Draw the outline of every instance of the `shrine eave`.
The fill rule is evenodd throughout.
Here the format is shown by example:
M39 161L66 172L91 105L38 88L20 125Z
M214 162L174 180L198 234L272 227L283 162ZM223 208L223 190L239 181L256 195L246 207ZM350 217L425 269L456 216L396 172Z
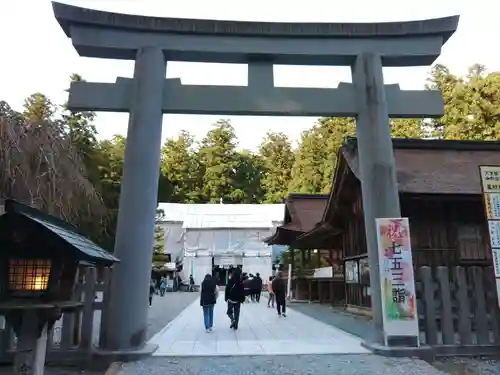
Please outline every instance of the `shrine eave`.
M333 227L327 222L320 222L311 230L298 236L293 243L293 247L299 249L329 249L333 248L332 239L335 235L336 236L342 232L342 230L338 228Z
M281 245L290 246L294 241L298 237L305 232L284 229L283 227L277 227L275 233L271 236L263 240L269 245Z

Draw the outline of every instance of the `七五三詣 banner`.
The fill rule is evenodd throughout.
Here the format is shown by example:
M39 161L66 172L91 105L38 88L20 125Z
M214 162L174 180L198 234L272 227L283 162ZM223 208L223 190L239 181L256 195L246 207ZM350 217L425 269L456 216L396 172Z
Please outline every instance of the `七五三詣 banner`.
M415 291L409 223L407 218L376 218L378 249L379 254L382 307L384 323L384 330L387 344L387 336L419 336L416 295Z

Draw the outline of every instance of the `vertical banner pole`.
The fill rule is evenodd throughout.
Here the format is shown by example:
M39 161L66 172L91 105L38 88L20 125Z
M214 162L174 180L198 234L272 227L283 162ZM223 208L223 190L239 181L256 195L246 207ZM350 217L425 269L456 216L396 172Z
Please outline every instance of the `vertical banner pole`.
M291 299L291 292L292 276L293 278L292 271L292 266L290 263L288 266L287 291L287 297L290 301Z

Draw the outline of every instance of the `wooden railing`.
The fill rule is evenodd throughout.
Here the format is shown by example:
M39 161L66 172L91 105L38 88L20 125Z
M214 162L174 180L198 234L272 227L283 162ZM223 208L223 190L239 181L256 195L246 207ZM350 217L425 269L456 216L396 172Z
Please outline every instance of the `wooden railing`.
M500 312L494 275L491 267L434 267L422 267L415 273L417 297L417 309L419 316L420 338L422 343L431 346L440 348L442 354L468 354L473 346L475 354L485 354L489 350L497 354L500 350Z
M88 357L92 352L93 348L100 344L102 345L106 338L106 318L107 306L109 302L109 288L111 277L111 269L103 269L98 280L97 268L85 268L81 273L75 286L74 299L83 302L83 306L78 312L65 313L53 326L48 333L47 356L47 362L54 361L64 363L71 363ZM10 363L16 350L17 339L14 332L7 323L4 330L0 330L0 363Z

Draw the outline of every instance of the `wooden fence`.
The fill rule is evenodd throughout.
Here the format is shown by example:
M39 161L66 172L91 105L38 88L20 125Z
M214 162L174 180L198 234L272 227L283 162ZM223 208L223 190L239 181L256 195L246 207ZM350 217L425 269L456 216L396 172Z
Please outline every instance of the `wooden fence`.
M477 267L422 267L415 272L417 297L417 309L419 316L420 337L422 344L434 347L437 355L473 354L500 354L500 312L494 275L492 267L481 268Z
M311 277L294 277L292 281L291 291L292 293L292 300L299 301L304 301L326 303L336 306L341 305L345 302L345 284L343 278L335 277L336 278L328 277L315 278Z
M422 345L431 346L436 355L477 355L500 354L500 311L496 288L495 279L492 267L446 267L421 267L415 271L417 302L417 309L419 317L420 340ZM337 280L332 278L326 279L316 279L304 277L294 277L292 287L295 299L323 302L333 304L341 302L343 296L342 289L331 289ZM345 283L340 284L343 289Z
M74 298L83 302L83 306L78 312L65 313L54 325L48 333L47 356L47 362L52 362L74 364L90 358L94 347L105 342L106 336L106 326L100 322L106 322L106 307L109 301L109 288L111 277L111 269L105 269L98 273L97 268L83 268L79 274L75 288ZM5 329L0 330L0 363L11 363L16 349L16 338L12 329L6 324Z

